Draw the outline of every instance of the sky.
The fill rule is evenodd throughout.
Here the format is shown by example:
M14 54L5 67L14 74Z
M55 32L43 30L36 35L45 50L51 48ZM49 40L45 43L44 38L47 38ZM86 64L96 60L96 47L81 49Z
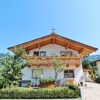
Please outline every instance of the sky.
M31 40L50 34L52 31L50 30L54 27L56 28L55 32L58 34L71 39L81 42L94 47L98 48L98 51L91 54L100 54L100 0L0 0L0 53L6 53L10 51L6 49L9 47Z

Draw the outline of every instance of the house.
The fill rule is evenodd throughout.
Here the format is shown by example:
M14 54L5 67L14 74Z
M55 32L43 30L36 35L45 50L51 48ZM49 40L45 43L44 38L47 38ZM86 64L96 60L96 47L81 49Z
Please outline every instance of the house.
M87 82L93 82L94 76L94 69L92 68L84 68L83 71L84 77L84 81ZM90 72L91 74L92 75L89 74Z
M100 59L98 59L89 63L91 64L95 64L96 65L98 69L98 74L100 78Z
M31 62L33 64L29 67L26 66L23 70L22 69L23 75L22 79L23 81L27 80L31 80L32 84L39 84L38 81L39 78L42 77L46 78L51 77L55 77L55 72L53 67L52 66L52 60L53 56L59 56L63 61L64 65L64 69L60 74L59 72L58 79L62 81L64 81L62 80L72 82L78 84L79 80L80 80L81 76L83 76L82 62L81 59L82 58L97 50L97 48L89 46L85 44L72 40L62 36L58 35L53 32L52 33L46 36L41 37L37 39L26 42L21 44L25 49L28 55L27 56L25 59L27 62ZM15 46L11 47L7 48L12 51Z

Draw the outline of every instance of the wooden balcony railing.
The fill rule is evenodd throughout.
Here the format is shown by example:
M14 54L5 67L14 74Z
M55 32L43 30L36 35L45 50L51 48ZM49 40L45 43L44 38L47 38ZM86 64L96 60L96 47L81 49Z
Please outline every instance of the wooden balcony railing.
M40 56L36 56L34 57L30 56L26 56L24 57L27 62L33 64L31 65L43 66L41 65L51 66L53 63L53 58L55 57L49 56L42 57ZM59 59L61 59L61 63L67 65L65 66L69 66L73 65L77 67L79 67L81 63L81 57L61 57L60 55Z
M48 65L46 66L52 65L54 60L52 59L55 57L49 56L42 57L40 56L34 56L36 57L30 56L26 56L24 57L27 62L32 64L33 65ZM66 65L67 66L73 65L77 67L80 66L81 62L81 57L64 57L60 56L59 59L61 59L61 63Z

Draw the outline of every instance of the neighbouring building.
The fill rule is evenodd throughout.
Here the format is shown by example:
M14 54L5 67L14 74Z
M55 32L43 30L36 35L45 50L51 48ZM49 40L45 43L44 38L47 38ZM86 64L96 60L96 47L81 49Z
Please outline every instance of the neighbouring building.
M23 73L22 81L29 80L33 83L32 84L36 83L37 79L39 79L41 77L47 78L49 77L53 77L55 76L55 72L53 67L52 66L52 61L53 56L58 56L62 59L64 64L65 64L64 69L60 74L59 72L58 79L66 81L70 81L74 83L74 82L77 83L79 82L81 76L83 76L82 62L81 59L82 58L97 50L97 48L89 46L85 44L72 40L62 36L58 35L53 32L50 35L44 36L37 39L32 40L21 44L26 50L27 54L27 56L25 60L28 62L30 62L33 64L29 67L26 66L22 71ZM12 51L15 46L11 47L7 48Z
M94 64L93 63L97 66L98 70L98 74L100 78L100 59L90 62L90 64Z

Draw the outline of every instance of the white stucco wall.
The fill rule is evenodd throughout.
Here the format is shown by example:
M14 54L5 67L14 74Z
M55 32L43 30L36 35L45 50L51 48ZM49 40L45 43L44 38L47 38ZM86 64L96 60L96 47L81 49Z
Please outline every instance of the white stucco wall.
M60 46L55 44L54 45L50 44L48 45L47 45L43 47L42 46L39 50L38 48L30 51L29 54L31 56L33 56L33 52L36 51L46 51L46 56L59 55L60 55L60 51L72 51L73 52L73 56L79 56L79 53L77 51L69 49L66 50L65 47ZM47 78L48 77L54 77L55 75L55 73L53 67L42 66L38 67L37 66L33 66L29 68L27 67L26 67L22 70L23 72L23 76L22 80L31 80L33 83L34 79L33 77L32 79L32 69L43 69L43 77ZM72 80L72 79L76 81L78 83L81 76L83 76L82 65L80 65L80 66L76 68L76 66L71 66L67 68L68 67L64 67L64 69L74 69L74 74L75 78L66 78L66 80ZM62 72L58 75L58 79L63 79L64 77L64 71Z
M82 78L84 76L83 73L82 63L79 68L78 66L75 70L75 79L77 83L78 83L82 75Z
M55 75L55 72L53 68L53 67L42 66L38 67L34 66L29 68L27 67L26 67L22 70L23 72L23 76L22 80L31 80L33 83L34 79L32 76L32 70L35 69L42 69L43 71L43 77L48 78L49 77L53 77L54 79ZM78 83L81 76L83 76L83 74L82 67L78 67L76 68L75 66L71 66L67 68L65 67L64 66L64 70L67 69L74 69L74 78L64 78L64 72L63 70L60 74L59 72L58 79L64 80L62 79L67 80L72 80L72 79L76 81Z
M98 61L97 60L96 65L97 63L98 73L100 77L100 61Z
M36 51L46 51L46 56L59 55L60 55L60 51L71 51L73 52L73 56L79 56L78 52L74 50L68 49L66 50L65 47L60 46L55 44L54 45L50 44L45 46L44 46L39 49L39 48L29 51L29 55L32 56L33 56L33 52Z

